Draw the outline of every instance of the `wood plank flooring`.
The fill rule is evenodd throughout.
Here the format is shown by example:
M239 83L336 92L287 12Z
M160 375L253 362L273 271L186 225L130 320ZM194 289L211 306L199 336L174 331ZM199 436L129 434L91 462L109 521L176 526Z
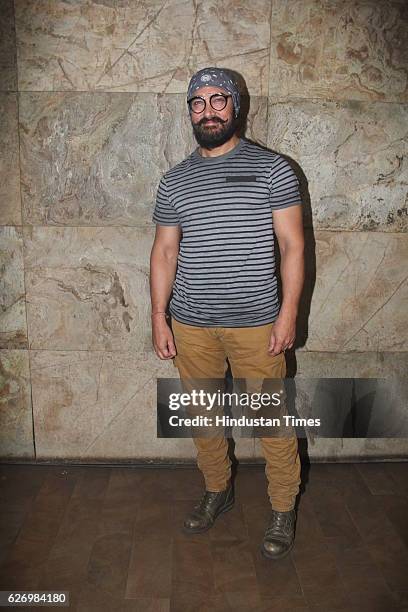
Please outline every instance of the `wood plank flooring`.
M235 484L236 503L234 509L219 517L212 529L201 535L187 536L180 530L184 517L202 493L202 477L197 468L149 468L82 466L0 465L0 590L66 590L70 592L70 610L81 612L219 612L223 611L296 612L379 612L408 611L408 463L368 463L362 464L311 464L304 475L299 505L295 547L286 559L271 562L261 556L259 549L270 510L263 466L239 466Z

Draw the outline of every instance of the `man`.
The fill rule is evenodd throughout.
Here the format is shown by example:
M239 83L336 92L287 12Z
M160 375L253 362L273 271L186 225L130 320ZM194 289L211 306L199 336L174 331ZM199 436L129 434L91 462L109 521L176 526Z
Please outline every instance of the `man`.
M233 378L283 378L286 373L284 351L293 346L298 305L304 278L302 212L297 178L285 158L237 135L240 107L240 94L234 77L226 70L210 67L198 71L191 79L188 87L187 100L192 127L199 146L185 159L166 172L159 182L153 220L157 225L151 255L150 284L152 308L152 334L154 350L160 359L173 359L181 378L223 378L229 361ZM275 559L285 556L294 545L295 501L300 485L300 463L296 436L261 438L272 511L261 547L264 556ZM219 514L232 508L234 501L227 441L222 437L194 437L197 450L197 463L204 476L205 492L184 523L184 530L191 534L209 529ZM281 306L278 299L274 251L274 231L280 246L283 297ZM170 306L172 329L168 326L166 308L172 291Z

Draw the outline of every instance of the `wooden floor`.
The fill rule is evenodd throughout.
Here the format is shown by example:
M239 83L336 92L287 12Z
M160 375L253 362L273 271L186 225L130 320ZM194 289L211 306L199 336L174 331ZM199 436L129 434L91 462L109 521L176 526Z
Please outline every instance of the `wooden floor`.
M219 518L213 528L204 535L185 536L180 528L184 517L202 492L201 476L197 469L76 467L4 465L0 468L1 498L1 590L70 590L71 610L156 612L173 611L306 611L389 612L408 609L408 463L366 464L313 464L304 469L302 490L298 510L296 544L290 556L280 561L268 561L261 556L259 548L269 513L264 468L240 466L235 482L236 502L234 509Z

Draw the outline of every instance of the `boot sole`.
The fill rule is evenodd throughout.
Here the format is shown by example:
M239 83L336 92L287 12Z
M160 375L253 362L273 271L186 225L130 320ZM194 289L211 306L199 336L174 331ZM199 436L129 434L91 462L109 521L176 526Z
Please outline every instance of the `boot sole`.
M214 524L217 518L222 514L232 509L234 505L234 500L219 511L214 520L214 521L207 526L203 528L196 528L194 529L188 528L183 525L182 529L184 533L190 534L195 533L202 533L208 531Z
M288 555L293 548L294 544L293 540L289 548L285 551L284 552L277 555L272 555L266 551L263 547L262 545L261 549L261 552L264 557L271 560L276 560L281 559Z

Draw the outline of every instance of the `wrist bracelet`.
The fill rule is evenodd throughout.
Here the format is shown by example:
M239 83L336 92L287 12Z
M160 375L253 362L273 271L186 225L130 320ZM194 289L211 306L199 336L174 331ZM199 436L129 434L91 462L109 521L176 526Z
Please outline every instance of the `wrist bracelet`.
M154 316L159 314L160 315L165 315L165 317L168 317L168 314L166 312L158 311L160 312L151 313L151 316Z

